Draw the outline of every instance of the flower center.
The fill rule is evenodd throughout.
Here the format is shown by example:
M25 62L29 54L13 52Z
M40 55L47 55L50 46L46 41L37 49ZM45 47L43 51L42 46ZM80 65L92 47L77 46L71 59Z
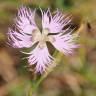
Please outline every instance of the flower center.
M49 30L47 29L43 29L42 33L40 37L38 37L39 39L39 45L42 49L45 45L45 42L48 41L48 36Z
M49 30L48 29L44 29L42 32L41 36L39 40L40 42L44 42L48 40L48 36Z

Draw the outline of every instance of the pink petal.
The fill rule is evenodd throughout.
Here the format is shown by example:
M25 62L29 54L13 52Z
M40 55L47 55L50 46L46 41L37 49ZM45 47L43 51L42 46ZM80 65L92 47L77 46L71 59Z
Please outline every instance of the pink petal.
M23 6L18 10L18 15L16 19L15 20L16 26L19 30L20 31L24 33L31 34L32 34L32 32L33 30L38 29L35 22L35 10L33 11L32 12L30 8L27 8Z
M35 64L36 64L36 72L40 72L40 73L44 72L49 65L52 64L53 57L49 54L47 47L48 46L46 46L42 48L38 45L36 48L36 49L33 50L28 58L30 59L28 60L30 64L30 65Z
M38 41L37 38L41 34L35 23L35 10L33 13L30 8L27 8L23 6L18 10L18 15L16 19L15 20L15 29L18 29L18 31L14 30L10 28L9 29L8 31L9 41L11 44L9 44L16 48L26 48L24 47L28 48L32 46L32 45Z
M43 29L46 28L47 28L51 31L48 33L56 33L65 32L65 29L62 29L71 22L70 16L65 18L65 14L64 14L59 11L56 12L54 16L52 16L52 15L49 9L48 8L47 12L42 12L42 23Z
M74 49L78 47L80 45L75 44L75 40L77 39L78 35L79 34L74 34L68 33L64 35L60 34L53 36L54 42L51 41L51 42L56 49L63 53L67 55L68 54L72 54Z
M13 46L15 48L24 48L24 47L28 48L32 46L35 42L32 42L32 36L26 34L22 34L9 28L8 33L8 37L10 38L8 38L11 46Z
M49 9L45 12L44 13L41 9L42 17L42 25L43 29L48 28L50 23L49 17L50 18L48 15L52 16L51 15L51 13Z

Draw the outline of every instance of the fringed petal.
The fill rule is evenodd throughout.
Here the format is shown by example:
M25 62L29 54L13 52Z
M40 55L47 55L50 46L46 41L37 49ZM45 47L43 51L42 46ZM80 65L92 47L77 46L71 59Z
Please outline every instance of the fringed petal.
M47 70L45 69L50 65L51 66L53 59L53 57L49 54L47 46L43 47L42 48L38 45L31 53L29 57L28 56L29 59L28 60L30 65L36 64L36 72L40 72L41 73Z
M15 18L14 22L15 20L15 24L19 31L23 32L21 33L32 34L33 30L39 29L38 28L35 22L35 9L33 12L31 9L24 6L23 6L18 10L18 14L17 18Z
M71 22L71 16L66 17L66 15L59 11L58 10L56 11L54 16L53 17L50 11L50 9L49 9L45 12L41 11L42 13L42 26L44 30L45 28L49 29L49 33L64 33L66 29L63 28Z
M24 47L28 48L32 46L33 44L32 40L32 36L30 36L26 34L22 34L9 28L8 33L9 44L15 48L24 48Z
M60 34L53 36L52 37L54 41L51 41L51 42L55 48L66 55L68 54L72 54L74 49L80 46L77 44L76 43L76 42L78 35L77 33L74 34L68 33L64 35Z

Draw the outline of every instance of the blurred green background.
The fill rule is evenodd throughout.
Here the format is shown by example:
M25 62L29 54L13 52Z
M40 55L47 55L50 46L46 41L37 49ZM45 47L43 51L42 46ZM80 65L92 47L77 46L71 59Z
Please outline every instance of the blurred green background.
M6 35L8 28L8 27L12 26L13 20L17 13L17 9L22 5L25 5L30 7L31 8L37 8L41 7L42 9L46 9L50 7L52 11L55 11L57 8L65 12L65 13L72 14L73 18L72 22L75 28L76 28L75 32L80 32L80 37L78 41L81 45L79 49L77 49L75 54L71 56L65 56L60 53L58 53L56 57L59 61L58 65L56 66L40 84L40 85L37 89L33 94L32 96L96 96L96 0L0 0L0 96L29 96L30 91L32 86L35 86L36 81L35 80L36 77L42 77L38 74L34 74L33 69L35 68L30 68L26 67L27 63L27 61L26 60L22 60L23 54L20 54L19 50L9 47L6 43L7 39L7 35Z

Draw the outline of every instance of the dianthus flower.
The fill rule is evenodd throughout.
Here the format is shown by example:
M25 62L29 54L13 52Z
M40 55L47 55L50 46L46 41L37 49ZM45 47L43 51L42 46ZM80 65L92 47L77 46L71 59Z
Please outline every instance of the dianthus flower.
M78 46L75 41L77 39L78 35L78 33L76 33L72 34L72 29L70 27L66 27L71 21L70 16L66 17L61 11L57 10L54 14L53 16L51 13L49 8L47 11L42 11L41 9L42 19L42 33L39 29L36 24L35 19L35 14L36 10L32 11L31 9L24 6L22 6L18 11L18 15L15 19L14 21L15 27L15 29L9 28L8 33L9 40L11 45L15 48L30 48L35 44L38 42L37 46L31 51L29 53L25 52L23 53L28 54L29 54L28 59L29 64L31 65L36 64L36 72L40 72L41 73L45 71L48 66L52 66L51 65L54 60L54 59L50 54L47 47L46 42L50 42L57 50L65 54L65 55L73 53L73 50L78 47ZM65 27L67 28L64 28Z

